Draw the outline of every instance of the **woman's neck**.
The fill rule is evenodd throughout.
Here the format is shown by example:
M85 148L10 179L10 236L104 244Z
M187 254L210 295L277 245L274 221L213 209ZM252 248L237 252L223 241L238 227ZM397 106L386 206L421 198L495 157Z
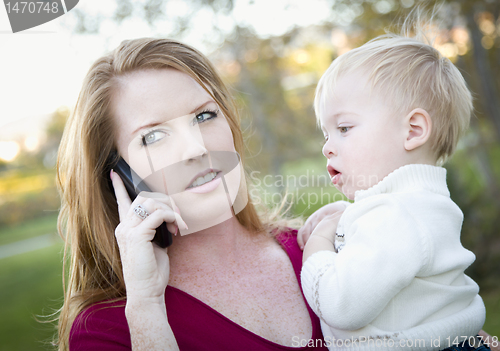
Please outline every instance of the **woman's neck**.
M217 267L229 266L240 261L248 260L248 254L256 250L262 244L269 243L269 237L252 233L247 229L233 216L228 220L217 225L198 232L182 236L178 235L174 237L173 243L168 249L170 260L171 271L184 271L193 268L197 269L208 266Z

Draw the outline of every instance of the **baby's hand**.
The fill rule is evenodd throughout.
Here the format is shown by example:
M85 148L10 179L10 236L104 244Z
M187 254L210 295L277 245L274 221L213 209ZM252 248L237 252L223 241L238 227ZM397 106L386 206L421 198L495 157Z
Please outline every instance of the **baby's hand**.
M333 214L331 214L322 219L313 231L304 249L303 258L303 263L305 263L308 258L315 253L319 251L331 251L336 252L335 243L335 236L337 229L338 223L343 211L338 211Z
M339 211L329 215L323 218L314 229L310 236L317 236L322 237L326 239L334 244L338 223L344 211Z
M346 201L338 201L324 206L312 214L307 220L303 227L299 229L297 239L299 247L303 250L304 247L311 234L320 221L327 216L334 214L339 211L344 211L345 209L350 203Z

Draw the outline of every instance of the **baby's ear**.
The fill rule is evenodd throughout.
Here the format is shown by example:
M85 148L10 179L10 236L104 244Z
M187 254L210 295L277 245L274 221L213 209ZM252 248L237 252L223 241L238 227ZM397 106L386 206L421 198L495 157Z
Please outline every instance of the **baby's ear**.
M413 110L406 116L405 121L406 137L405 141L404 146L407 151L413 150L426 143L430 136L432 128L432 122L430 116L427 111L421 108L417 108Z

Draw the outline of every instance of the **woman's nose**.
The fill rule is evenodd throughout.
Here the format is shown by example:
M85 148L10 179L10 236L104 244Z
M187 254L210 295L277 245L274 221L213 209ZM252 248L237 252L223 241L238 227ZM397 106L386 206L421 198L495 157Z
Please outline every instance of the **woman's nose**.
M203 138L199 128L195 126L186 131L182 134L181 138L183 139L182 146L182 160L185 161L191 160L207 154L207 148L205 147Z
M323 147L322 151L324 156L328 159L332 157L337 155L337 149L331 139L327 140Z

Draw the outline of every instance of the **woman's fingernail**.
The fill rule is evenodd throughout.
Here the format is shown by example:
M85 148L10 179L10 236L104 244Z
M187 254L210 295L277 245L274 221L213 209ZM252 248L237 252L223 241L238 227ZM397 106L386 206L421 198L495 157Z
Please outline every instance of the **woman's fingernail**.
M181 214L176 213L175 218L176 216L176 220L178 227L182 227L184 230L188 230L188 226L187 225L184 221L180 215Z
M174 236L177 236L178 230L178 228L177 225L174 233Z
M180 211L178 207L174 204L173 206L174 208L174 212L175 212L180 215Z
M187 225L181 217L181 226L184 230L188 230L188 226ZM179 225L179 222L178 223Z

